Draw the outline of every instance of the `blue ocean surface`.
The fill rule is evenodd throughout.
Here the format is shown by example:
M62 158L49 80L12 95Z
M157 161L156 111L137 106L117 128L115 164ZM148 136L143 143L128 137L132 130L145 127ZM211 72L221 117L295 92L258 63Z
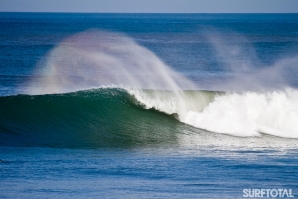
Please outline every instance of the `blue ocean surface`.
M292 196L297 197L298 191L298 14L98 14L54 13L0 13L0 189L0 198L244 198L246 189L276 189L291 190Z

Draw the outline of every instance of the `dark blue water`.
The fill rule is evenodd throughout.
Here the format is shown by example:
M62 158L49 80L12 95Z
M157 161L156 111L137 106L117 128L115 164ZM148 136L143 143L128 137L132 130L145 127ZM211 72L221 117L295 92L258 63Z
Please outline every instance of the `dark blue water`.
M298 14L60 14L38 13L0 13L0 185L0 198L243 198L243 189L292 189L296 198L298 194L298 172L297 109ZM177 114L172 114L157 108L146 109L127 93L121 90L93 90L69 94L28 96L18 94L28 94L27 90L28 82L41 78L43 63L47 63L53 48L69 44L64 40L75 34L94 29L109 32L120 32L152 52L173 70L190 80L201 90L240 91L252 101L243 101L249 105L251 111L258 114L263 107L264 114L256 124L244 126L237 120L233 122L241 126L241 132L217 132L211 129L232 115L224 115L224 110L229 105L219 103L218 113L223 115L217 120L210 120L210 125L204 128L188 120L179 120ZM258 128L260 135L255 137L244 133L254 126L261 124ZM258 94L265 97L269 105L259 104ZM242 113L243 103L237 103L234 107ZM214 93L203 92L202 95L211 97ZM228 123L220 129L227 129L232 125ZM279 96L280 90L291 88ZM265 92L278 92L271 96ZM78 77L77 82L83 81ZM235 118L242 118L241 114Z
M42 148L2 148L1 156L8 161L1 162L1 198L18 198L135 198L242 198L242 190L246 188L280 188L297 190L297 161L296 152L287 151L286 153L275 150L251 151L235 151L201 150L191 154L189 150L177 149L160 149L104 150L56 149Z

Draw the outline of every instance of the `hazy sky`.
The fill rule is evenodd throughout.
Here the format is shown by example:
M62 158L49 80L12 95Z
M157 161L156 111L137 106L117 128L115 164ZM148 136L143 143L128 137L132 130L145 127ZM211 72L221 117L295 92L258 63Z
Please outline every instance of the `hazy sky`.
M298 0L0 0L0 11L29 12L108 12L151 13L290 13L298 13Z

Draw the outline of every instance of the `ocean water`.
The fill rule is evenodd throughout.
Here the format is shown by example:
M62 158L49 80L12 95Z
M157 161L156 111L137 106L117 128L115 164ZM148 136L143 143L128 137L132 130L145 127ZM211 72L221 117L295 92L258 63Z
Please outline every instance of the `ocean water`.
M0 198L244 198L244 189L290 189L295 198L298 193L298 14L106 14L42 13L0 13L0 189Z

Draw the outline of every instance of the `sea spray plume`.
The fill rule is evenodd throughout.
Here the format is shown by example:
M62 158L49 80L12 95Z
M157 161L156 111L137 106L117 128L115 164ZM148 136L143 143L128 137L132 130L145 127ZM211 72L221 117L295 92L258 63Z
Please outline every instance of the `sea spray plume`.
M180 90L181 86L192 88L195 86L183 77L173 71L165 64L153 53L147 49L139 45L131 39L121 34L98 31L87 31L69 37L52 50L38 65L38 69L44 70L36 72L42 75L40 79L32 79L29 94L60 93L107 86L147 89L155 89Z
M231 32L227 35L223 35L213 30L213 32L206 35L206 37L213 48L221 69L231 74L230 78L220 84L209 85L211 89L228 91L259 91L264 92L278 90L283 90L289 87L293 88L297 88L298 86L295 82L298 76L298 55L285 56L282 58L277 60L271 64L264 64L259 58L251 41L240 34Z
M184 89L195 89L195 85L184 77L172 70L153 53L144 47L140 46L132 39L119 33L115 33L92 30L76 34L66 39L51 51L38 65L37 78L33 78L30 82L28 92L30 94L62 93L93 88L111 87L124 88L132 95L136 97L146 108L155 108L159 110L161 106L163 107L162 112L177 114L178 118L183 116L187 111L192 110L197 111L202 109L206 103L200 104L200 101L206 101L202 95L198 93L195 99L191 100L185 100L184 93ZM171 91L161 97L161 93L156 90L164 90ZM143 89L151 89L150 95Z

